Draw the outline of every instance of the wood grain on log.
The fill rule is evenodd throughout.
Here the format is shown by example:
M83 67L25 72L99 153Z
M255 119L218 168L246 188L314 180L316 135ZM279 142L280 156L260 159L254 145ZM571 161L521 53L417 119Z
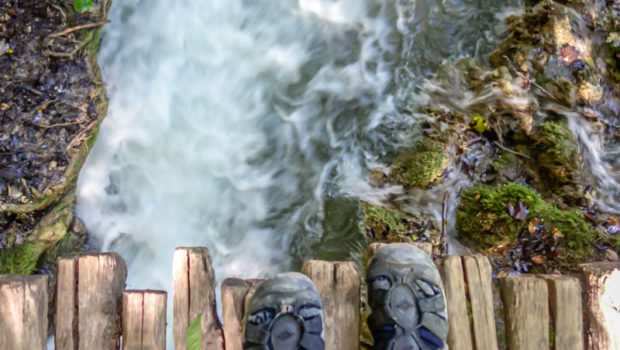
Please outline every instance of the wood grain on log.
M330 262L315 260L305 261L301 271L312 279L320 293L324 320L324 337L326 350L359 350L360 331L359 327L360 295L360 274L353 262Z
M223 318L224 336L226 346L226 350L243 350L243 330L242 321L244 316L245 304L245 297L250 286L246 281L236 278L229 278L222 281L221 292L222 318Z
M583 279L585 291L585 306L584 310L588 322L586 326L586 347L588 350L601 349L620 350L620 262L599 262L581 265Z
M47 290L48 276L42 275L0 275L0 349L7 349L42 350L46 349L48 325L47 315L48 305L48 294Z
M167 293L164 291L142 290L128 290L123 293L123 312L122 323L123 327L122 338L122 350L165 350L166 346L166 305Z
M549 345L549 323L548 290L547 283L542 279L529 275L506 276L500 280L501 293L504 307L504 314L506 326L506 344L508 350L548 349Z
M581 286L578 278L561 275L540 275L547 283L549 295L549 304L553 321L554 333L554 349L561 350L584 350L582 302Z
M202 247L191 247L189 248L176 248L173 257L173 282L174 290L173 309L173 331L175 347L178 350L186 350L185 335L190 323L198 316L202 315L202 350L224 350L224 334L216 311L215 286L215 275L211 263L211 258L207 249Z
M463 256L463 263L469 299L471 305L473 333L473 338L476 349L494 350L498 349L498 345L496 331L493 305L492 286L492 268L487 257L480 255Z
M443 261L443 267L442 272L447 304L448 314L448 319L450 327L447 340L448 345L450 350L472 350L473 348L471 333L471 327L467 309L466 288L461 257L452 255L446 257Z
M57 291L55 344L57 350L69 350L80 349L97 350L118 349L120 345L121 325L122 295L125 285L127 270L124 260L117 253L102 253L60 258L58 262L58 278Z

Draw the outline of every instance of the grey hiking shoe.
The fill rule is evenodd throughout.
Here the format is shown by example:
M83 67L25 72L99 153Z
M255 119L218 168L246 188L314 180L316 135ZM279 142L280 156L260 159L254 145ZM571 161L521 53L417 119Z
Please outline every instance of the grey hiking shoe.
M385 246L378 251L372 260L367 272L368 294L369 303L372 312L368 319L368 324L374 339L374 350L434 350L446 348L445 343L448 331L447 311L443 287L439 272L429 256L421 250L409 244L394 243Z
M251 298L247 309L244 327L244 350L324 350L324 342L322 337L323 325L320 296L312 281L305 275L298 273L284 273L262 283Z

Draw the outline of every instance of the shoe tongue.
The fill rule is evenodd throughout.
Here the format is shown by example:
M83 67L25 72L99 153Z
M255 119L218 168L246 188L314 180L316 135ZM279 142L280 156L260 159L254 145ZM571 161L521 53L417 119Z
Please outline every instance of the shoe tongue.
M296 317L290 314L286 314L278 317L273 321L271 332L271 342L273 349L284 350L297 350L300 339L302 334L302 330Z
M416 299L410 287L401 284L397 284L392 289L390 293L389 307L393 318L401 327L410 332L419 322L419 314Z

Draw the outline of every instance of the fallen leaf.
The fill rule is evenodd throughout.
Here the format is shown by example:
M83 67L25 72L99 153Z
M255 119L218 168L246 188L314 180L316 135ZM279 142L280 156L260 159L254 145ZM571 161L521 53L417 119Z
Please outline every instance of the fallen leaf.
M531 258L531 259L535 264L539 264L539 265L544 263L545 261L542 255L536 255Z
M608 249L606 255L608 260L613 261L618 261L619 259L618 255L614 250L610 249Z
M497 275L498 278L502 278L506 276L507 276L508 273L504 270L500 271L499 271Z
M564 236L562 232L558 229L554 227L552 230L552 235L557 238L563 238Z
M0 106L0 110L6 111L6 110L10 109L11 106L7 103L1 103Z
M616 226L617 224L617 218L615 217L610 217L609 220L609 224L612 226Z
M477 194L475 197L476 202L477 201L481 198L481 194Z
M507 207L509 215L515 219L520 221L525 219L529 213L529 211L524 205L522 201L518 201L516 207L512 207L514 206L510 204L509 203Z
M531 219L528 225L528 230L530 234L533 234L536 230L537 226L539 225L540 221L538 218L534 218L532 219Z

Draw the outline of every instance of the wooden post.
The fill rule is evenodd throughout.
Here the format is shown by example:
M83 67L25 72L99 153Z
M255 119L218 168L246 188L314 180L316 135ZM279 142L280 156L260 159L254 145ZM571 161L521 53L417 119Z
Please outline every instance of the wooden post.
M122 350L166 350L166 304L167 294L165 291L141 290L128 290L123 293L123 304L122 323L123 327L122 336Z
M173 304L174 309L173 324L174 343L177 350L186 350L185 335L190 323L198 316L202 315L202 350L224 350L224 338L221 325L217 315L215 293L215 277L211 262L210 254L205 247L192 247L190 248L176 248L173 257L173 285L175 290Z
M473 336L476 349L498 349L498 345L496 331L494 315L492 289L492 270L488 258L480 255L462 257L469 298L471 306L473 330Z
M581 286L578 278L561 275L540 275L547 283L549 294L549 304L551 309L554 329L554 349L559 350L584 350L582 303Z
M125 263L121 256L115 253L104 253L59 258L58 265L55 344L57 350L92 349L118 349L120 344L121 324L122 295L125 285L127 271Z
M47 290L48 276L44 275L0 275L0 349L19 349L46 350L48 323L47 316L48 306L48 294Z
M585 291L585 308L586 318L588 322L586 326L586 347L588 350L592 349L612 349L616 350L620 349L620 262L598 262L581 265Z
M445 290L448 313L448 318L450 329L448 335L447 341L449 349L454 350L473 350L471 331L471 326L467 308L466 289L462 261L460 256L449 255L443 260L443 281Z
M221 292L222 314L224 329L224 337L226 346L226 350L243 350L243 332L242 321L244 316L245 304L245 297L249 288L249 284L244 280L236 278L229 278L222 281Z
M547 283L543 280L531 275L518 275L505 277L500 280L501 293L504 307L504 314L506 325L506 344L508 350L545 349L549 349L549 323L548 292Z
M330 262L315 260L305 261L301 271L312 279L320 293L324 320L324 337L326 350L359 350L360 331L359 327L360 295L360 274L353 262Z

